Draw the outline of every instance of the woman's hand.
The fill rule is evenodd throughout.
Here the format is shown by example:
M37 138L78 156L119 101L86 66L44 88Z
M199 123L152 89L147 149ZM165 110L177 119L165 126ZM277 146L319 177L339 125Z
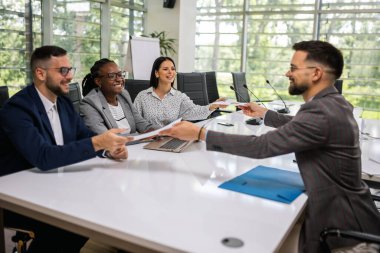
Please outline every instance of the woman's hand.
M217 100L210 104L209 109L210 110L212 111L217 109L222 108L222 109L227 107L229 105L214 103L216 102L225 101L226 99L227 98L223 98L224 97L217 99Z
M257 104L257 103L252 102L238 107L241 109L245 115L252 117L258 117L263 118L265 114L265 113L269 110L265 108Z

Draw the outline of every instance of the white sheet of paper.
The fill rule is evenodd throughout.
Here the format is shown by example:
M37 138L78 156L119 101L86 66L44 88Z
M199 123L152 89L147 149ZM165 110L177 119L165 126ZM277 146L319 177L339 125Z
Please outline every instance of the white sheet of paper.
M247 103L243 103L237 102L231 99L226 99L228 100L220 101L216 101L211 104L218 105L224 105L228 106L230 105L239 106L244 105Z
M158 135L158 133L164 130L169 129L174 125L178 123L183 119L181 118L180 118L165 126L159 129L146 133L135 136L133 136L133 141L139 140L151 137Z

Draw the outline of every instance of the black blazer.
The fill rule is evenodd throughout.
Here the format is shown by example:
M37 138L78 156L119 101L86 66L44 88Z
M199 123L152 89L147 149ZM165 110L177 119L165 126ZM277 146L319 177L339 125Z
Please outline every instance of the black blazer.
M47 170L79 162L96 156L90 137L96 135L86 127L79 115L74 109L70 100L63 96L58 97L57 102L58 111L62 127L63 137L65 145L61 146L56 145L53 133L46 111L34 85L29 85L11 98L0 111L0 176L34 167L38 167L42 170Z

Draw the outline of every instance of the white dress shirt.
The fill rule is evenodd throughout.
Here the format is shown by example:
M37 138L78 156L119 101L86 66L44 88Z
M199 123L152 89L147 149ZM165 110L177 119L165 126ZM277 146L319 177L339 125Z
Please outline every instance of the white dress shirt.
M52 128L55 139L57 145L62 145L64 144L63 137L62 128L58 112L57 104L52 102L48 99L36 88L37 91L39 96L42 101L43 104L49 120Z

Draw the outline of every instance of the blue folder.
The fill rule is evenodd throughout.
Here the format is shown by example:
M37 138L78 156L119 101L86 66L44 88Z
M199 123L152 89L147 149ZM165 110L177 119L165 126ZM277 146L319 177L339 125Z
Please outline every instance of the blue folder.
M218 187L225 189L264 198L289 204L301 194L305 190L302 179L299 173L263 166L258 166L241 175L223 183Z

